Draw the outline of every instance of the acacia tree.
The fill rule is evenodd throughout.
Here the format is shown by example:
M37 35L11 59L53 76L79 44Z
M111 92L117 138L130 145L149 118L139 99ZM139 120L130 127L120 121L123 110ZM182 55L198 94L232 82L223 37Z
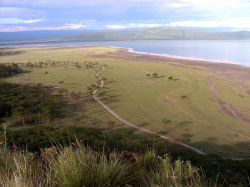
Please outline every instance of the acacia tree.
M154 78L158 78L158 73L154 73L152 74Z

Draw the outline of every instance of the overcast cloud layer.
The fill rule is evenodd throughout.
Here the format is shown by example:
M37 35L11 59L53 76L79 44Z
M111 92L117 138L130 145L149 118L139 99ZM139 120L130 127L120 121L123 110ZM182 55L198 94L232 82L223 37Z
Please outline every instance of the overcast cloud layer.
M4 32L13 31L38 30L47 30L94 29L122 29L158 27L162 26L184 28L205 28L239 30L250 30L250 0L122 0L124 1L116 0L0 0L0 31Z

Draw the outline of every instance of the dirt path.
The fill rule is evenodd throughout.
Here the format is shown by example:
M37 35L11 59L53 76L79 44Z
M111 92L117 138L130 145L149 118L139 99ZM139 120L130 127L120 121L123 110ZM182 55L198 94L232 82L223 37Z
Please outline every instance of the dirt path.
M148 129L143 128L138 126L137 125L132 123L121 116L116 112L109 107L109 106L102 102L98 96L96 96L96 94L99 90L100 88L104 87L105 82L104 81L100 75L105 69L104 67L100 67L97 72L95 76L100 82L100 85L92 92L92 96L96 102L97 102L108 112L114 117L121 122L126 125L140 131L145 133L154 135L159 137L162 139L166 140L171 143L178 145L179 145L188 149L201 155L206 155L208 154L190 145L186 144L182 142L177 141L174 139L170 137L163 135L159 134Z
M250 122L250 118L249 117L242 114L236 110L233 106L219 98L217 95L218 91L215 86L215 81L217 80L210 77L206 77L205 75L205 80L206 80L208 85L208 89L213 96L215 97L215 101L219 104L223 113L228 115L234 118L235 119L247 122Z

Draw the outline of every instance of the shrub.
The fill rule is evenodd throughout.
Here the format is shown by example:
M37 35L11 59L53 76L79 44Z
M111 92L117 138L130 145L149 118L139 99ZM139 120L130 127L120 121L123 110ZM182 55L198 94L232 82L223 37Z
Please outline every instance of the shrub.
M96 153L81 146L78 146L76 150L73 147L65 148L59 155L57 159L53 161L52 165L52 169L53 175L59 186L69 186L75 187L80 186L78 187L84 186L88 187L95 186L103 187L108 186L106 187L117 186L125 186L130 180L130 178L127 167L118 160L114 160L108 161L107 157L101 154Z
M155 78L159 77L158 76L158 73L154 73L151 75Z
M167 79L171 80L174 80L173 76L171 76Z

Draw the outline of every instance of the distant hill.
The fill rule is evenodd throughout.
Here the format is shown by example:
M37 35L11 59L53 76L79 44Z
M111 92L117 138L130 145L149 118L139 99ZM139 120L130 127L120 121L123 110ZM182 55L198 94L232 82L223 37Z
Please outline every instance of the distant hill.
M176 40L180 39L181 40L204 40L202 39L209 40L243 40L250 39L250 32L245 31L239 32L212 32L204 31L188 30L184 30L165 28L150 28L152 29L132 30L107 31L92 32L76 35L64 38L67 40L80 41L97 41L120 40L172 40L172 39Z
M21 43L32 43L55 42L72 42L79 41L77 42L92 41L113 41L136 40L250 40L250 32L246 31L234 32L215 32L192 30L184 30L168 28L152 28L148 29L126 30L113 30L91 31L85 31L81 30L75 31L33 31L10 33L0 33L0 44Z
M3 42L23 41L35 40L50 39L58 39L70 36L73 35L82 34L86 31L81 30L77 30L73 31L72 30L64 31L55 31L51 30L47 31L43 30L44 31L30 31L12 32L0 32L0 43Z

